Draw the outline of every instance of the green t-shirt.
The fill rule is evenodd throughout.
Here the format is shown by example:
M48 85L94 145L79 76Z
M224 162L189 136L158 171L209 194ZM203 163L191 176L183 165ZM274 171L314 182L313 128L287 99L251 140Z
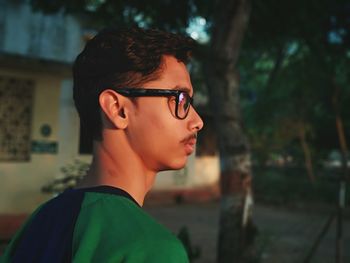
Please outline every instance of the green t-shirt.
M164 227L157 222L141 209L131 196L122 190L108 186L99 186L94 188L71 190L64 193L38 208L37 210L12 240L0 261L1 263L14 262L72 262L81 263L85 262L112 263L149 263L184 263L189 261L185 249L179 240Z

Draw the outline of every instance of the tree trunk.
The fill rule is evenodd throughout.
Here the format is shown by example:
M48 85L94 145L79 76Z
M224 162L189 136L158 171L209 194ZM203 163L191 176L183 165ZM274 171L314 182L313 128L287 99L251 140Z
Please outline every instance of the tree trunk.
M344 128L343 121L338 111L336 111L335 116L336 128L338 136L339 143L342 154L342 160L343 166L346 166L346 164L348 156L348 150L346 138Z
M311 183L314 184L316 180L313 167L312 161L311 152L306 139L306 131L305 124L302 122L301 122L298 128L298 135L302 149L304 154L304 158L305 166L307 173Z
M340 147L342 154L342 165L343 175L339 179L339 186L337 216L336 244L336 253L335 262L340 263L344 262L344 251L343 228L343 213L345 205L346 180L349 180L348 157L348 150L344 127L340 111L340 104L339 100L340 92L340 87L333 79L334 90L334 94L332 100L334 108L335 114L336 127L339 141Z
M342 166L344 173L344 178L348 177L347 160L348 162L348 149L343 122L340 112L340 106L339 99L340 91L340 87L333 80L334 84L334 93L332 99L335 115L336 128L338 136L339 144L342 155Z
M218 244L218 263L239 262L248 262L247 258L252 257L252 245L256 230L252 223L251 216L252 197L250 152L248 141L243 131L239 101L239 76L235 67L244 33L247 25L250 11L250 0L225 1L217 1L211 45L211 54L205 64L205 71L209 88L210 102L218 135L218 142L220 155L221 181L221 199L220 220Z

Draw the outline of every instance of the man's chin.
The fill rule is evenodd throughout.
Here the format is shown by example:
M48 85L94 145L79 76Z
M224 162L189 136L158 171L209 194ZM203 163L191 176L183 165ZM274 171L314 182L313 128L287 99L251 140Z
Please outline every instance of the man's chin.
M160 172L163 171L175 170L179 170L185 167L187 162L187 157L186 159L181 161L170 163L172 164L165 165L159 170Z

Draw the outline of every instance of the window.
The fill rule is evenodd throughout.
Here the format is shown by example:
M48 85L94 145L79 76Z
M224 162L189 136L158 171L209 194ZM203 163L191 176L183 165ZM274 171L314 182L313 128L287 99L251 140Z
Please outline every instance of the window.
M31 123L34 86L34 81L29 79L20 79L20 78L4 76L0 75L0 161L29 161L30 159Z

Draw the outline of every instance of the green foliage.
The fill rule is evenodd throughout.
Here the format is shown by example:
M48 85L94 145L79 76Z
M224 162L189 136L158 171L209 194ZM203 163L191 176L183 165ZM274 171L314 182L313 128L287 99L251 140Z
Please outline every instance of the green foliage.
M294 148L298 147L299 128L303 126L306 131L306 138L317 158L323 158L330 150L338 148L338 139L336 131L334 106L332 101L336 88L340 88L339 105L341 117L344 122L346 137L350 139L350 110L347 106L350 102L350 18L350 3L344 0L336 1L327 0L315 1L282 1L270 0L262 2L254 0L250 24L243 47L239 64L241 75L241 103L248 134L252 142L252 150L257 160L267 160L271 151L282 155ZM297 159L302 159L303 152L299 150L300 156L293 156Z
M305 170L301 167L290 167L286 168L280 167L254 167L254 181L255 197L257 202L262 202L279 205L296 206L323 205L321 204L336 205L338 201L338 186L339 171L321 168L318 169L318 174L316 182L312 185L305 174ZM350 195L348 194L346 203L350 203ZM350 186L347 187L347 194L350 193Z

